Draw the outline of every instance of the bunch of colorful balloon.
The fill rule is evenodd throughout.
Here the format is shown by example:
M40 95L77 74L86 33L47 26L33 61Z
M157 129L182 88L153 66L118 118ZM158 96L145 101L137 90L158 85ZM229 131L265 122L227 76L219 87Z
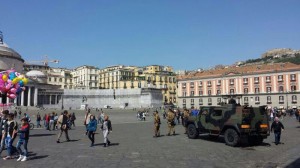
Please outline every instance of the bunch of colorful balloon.
M0 90L2 97L2 98L6 96L9 98L14 99L23 91L25 90L25 86L28 82L28 79L23 75L19 73L12 69L13 70L9 70L1 72L0 73Z

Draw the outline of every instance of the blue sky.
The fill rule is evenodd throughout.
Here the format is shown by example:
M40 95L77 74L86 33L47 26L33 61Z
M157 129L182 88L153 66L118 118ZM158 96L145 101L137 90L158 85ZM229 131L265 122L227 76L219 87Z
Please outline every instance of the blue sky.
M299 43L300 35L300 0L294 0L191 0L187 1L179 0L91 0L87 1L79 0L57 0L45 1L37 0L15 1L0 0L0 29L4 35L4 41L12 48L19 52L25 60L41 60L45 54L51 59L57 59L61 62L55 66L72 68L82 65L93 65L101 68L112 65L120 64L141 66L155 64L173 66L175 70L188 70L200 68L208 68L218 64L231 64L237 61L260 57L263 52L275 48L287 48L300 49Z

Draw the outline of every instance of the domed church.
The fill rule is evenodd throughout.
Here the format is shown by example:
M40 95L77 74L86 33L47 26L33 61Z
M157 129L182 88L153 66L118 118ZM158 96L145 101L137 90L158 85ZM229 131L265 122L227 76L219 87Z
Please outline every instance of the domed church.
M40 71L36 70L32 70L28 72L23 71L24 64L24 60L19 53L14 50L5 43L4 44L3 35L0 30L0 72L5 71L12 68L19 72L23 74L26 73L25 76L30 80L26 86L26 90L19 95L15 100L7 98L5 103L9 104L13 104L17 106L25 106L29 107L32 106L36 106L50 108L58 108L62 107L62 101L63 90L61 90L59 85L55 85L47 84L47 75ZM0 103L2 102L2 98L0 96Z

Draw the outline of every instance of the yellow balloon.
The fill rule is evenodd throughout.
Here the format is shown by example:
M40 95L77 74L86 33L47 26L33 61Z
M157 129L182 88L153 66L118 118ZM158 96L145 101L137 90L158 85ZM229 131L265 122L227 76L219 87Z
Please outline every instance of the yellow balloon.
M25 78L22 80L24 84L25 86L28 82L28 80L29 79Z
M24 75L19 75L18 78L23 79L24 77Z
M22 79L18 78L14 78L16 79L13 79L12 83L15 84L16 84Z
M7 75L3 75L2 77L3 81L7 82L6 81L8 80L8 76Z

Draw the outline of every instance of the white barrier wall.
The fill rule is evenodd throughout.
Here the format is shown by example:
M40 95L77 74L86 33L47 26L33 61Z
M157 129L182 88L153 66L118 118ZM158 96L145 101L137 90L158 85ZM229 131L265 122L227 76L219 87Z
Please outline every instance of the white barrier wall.
M157 89L112 89L90 90L68 89L64 89L64 95L62 101L63 107L66 109L72 108L73 109L79 109L83 105L87 104L91 108L104 108L107 104L113 108L124 108L127 103L127 108L137 108L158 107L162 107L163 97L161 90Z

